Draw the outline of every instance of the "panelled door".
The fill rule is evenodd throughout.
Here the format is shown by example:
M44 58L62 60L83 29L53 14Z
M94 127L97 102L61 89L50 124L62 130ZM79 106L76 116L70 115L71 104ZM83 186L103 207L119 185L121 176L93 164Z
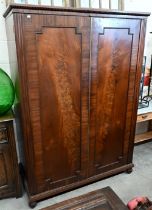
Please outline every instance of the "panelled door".
M140 25L140 19L109 18L92 18L92 30L91 34L92 38L91 74L90 112L90 165L89 176L104 172L122 165L127 164L127 160L130 142L130 135L132 127L132 119L135 100L135 90L137 65L138 48Z
M0 126L0 199L11 196L14 192L15 186L15 176L13 166L12 153L10 148L12 146L9 138L10 132L9 134L10 127L5 124L6 123L1 123Z
M56 15L43 15L25 14L21 17L24 23L22 28L24 39L24 46L26 69L20 72L24 80L21 85L26 105L22 104L24 108L24 126L26 126L25 143L30 142L30 145L26 144L26 148L29 152L28 163L30 160L27 176L31 193L63 187L83 179L87 176L87 170L88 158L86 145L88 144L88 96L89 92L88 77L90 44L90 21L89 17L72 16L61 15L56 13ZM28 83L28 85L23 86L24 83Z

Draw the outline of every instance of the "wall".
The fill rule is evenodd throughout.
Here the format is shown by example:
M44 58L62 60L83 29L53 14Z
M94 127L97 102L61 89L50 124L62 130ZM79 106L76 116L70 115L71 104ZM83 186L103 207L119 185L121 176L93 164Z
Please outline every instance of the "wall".
M10 68L9 63L8 52L7 41L6 34L5 23L5 19L3 18L3 14L6 8L5 4L5 0L0 0L0 68L1 68L7 72L9 75L10 73Z
M151 0L125 0L125 10L128 11L136 11L147 12L151 12L152 14L152 7ZM147 27L146 37L145 44L145 48L144 55L148 57L147 58L146 66L150 67L151 62L152 48L152 34L149 33L152 32L152 15L148 18Z

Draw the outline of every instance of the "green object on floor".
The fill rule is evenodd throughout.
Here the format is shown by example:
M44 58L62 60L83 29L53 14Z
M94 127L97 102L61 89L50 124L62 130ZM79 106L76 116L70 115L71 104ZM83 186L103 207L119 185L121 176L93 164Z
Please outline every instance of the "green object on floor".
M13 84L9 76L0 68L0 116L3 115L10 110L13 104L15 96L15 92Z

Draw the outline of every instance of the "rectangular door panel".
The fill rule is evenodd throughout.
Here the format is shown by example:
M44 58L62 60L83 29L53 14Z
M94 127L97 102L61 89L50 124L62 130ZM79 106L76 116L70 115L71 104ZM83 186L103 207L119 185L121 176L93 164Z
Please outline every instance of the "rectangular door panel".
M0 198L1 198L9 197L9 194L13 193L15 187L14 184L15 179L13 169L13 164L11 158L11 152L8 145L8 142L3 144L2 145L0 140Z
M7 183L7 175L6 168L5 163L6 165L5 161L4 156L1 152L0 154L0 167L1 171L0 178L0 187L5 186Z
M0 117L0 199L4 198L8 198L13 196L20 196L20 190L18 185L20 184L20 180L18 172L18 165L17 160L15 143L14 134L14 130L12 117L13 116L9 113L4 116Z
M100 173L127 163L127 158L130 141L130 136L133 110L136 78L136 67L138 51L139 32L140 26L140 20L132 20L112 18L93 18L92 23L92 57L91 80L90 122L90 159L92 162L90 168L90 174L95 173Z
M86 148L88 125L88 88L89 48L89 39L90 33L89 28L90 18L70 16L57 16L53 15L47 16L32 15L30 19L24 14L24 32L26 68L26 75L23 71L25 81L27 78L28 84L24 94L27 98L26 116L29 123L28 128L33 136L26 135L26 139L31 138L31 147L27 146L32 156L34 169L31 166L32 176L36 177L35 182L31 184L31 193L39 192L67 185L85 178L87 171L87 157ZM31 178L28 179L30 184Z
M74 176L74 173L79 171L81 166L80 154L81 152L81 135L80 131L81 121L81 94L80 90L81 72L81 35L75 33L75 28L58 28L44 28L42 34L37 37L38 60L39 64L40 90L42 132L44 155L44 162L47 176L52 175L51 177L54 181L69 176Z
M127 100L127 94L129 74L132 36L128 36L128 29L105 29L104 33L103 35L99 35L98 39L99 43L98 48L98 61L97 82L97 99L96 104L97 108L96 127L96 137L95 154L97 163L101 161L103 165L110 164L115 160L115 161L122 156L123 140L124 131L125 127L125 120Z

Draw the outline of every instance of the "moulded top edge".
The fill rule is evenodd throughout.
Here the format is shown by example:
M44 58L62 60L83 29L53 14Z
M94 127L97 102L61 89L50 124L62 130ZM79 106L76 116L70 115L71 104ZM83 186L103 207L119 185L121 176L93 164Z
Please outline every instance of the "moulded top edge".
M17 4L13 3L9 5L5 12L3 16L6 17L13 9L18 10L19 10L18 12L22 13L24 9L25 10L35 10L41 11L39 10L48 11L56 11L71 12L86 13L101 14L105 14L122 15L139 16L148 16L151 14L147 12L132 12L113 10L102 9L86 8L81 8L63 7L46 6L40 5L35 5L21 4Z

